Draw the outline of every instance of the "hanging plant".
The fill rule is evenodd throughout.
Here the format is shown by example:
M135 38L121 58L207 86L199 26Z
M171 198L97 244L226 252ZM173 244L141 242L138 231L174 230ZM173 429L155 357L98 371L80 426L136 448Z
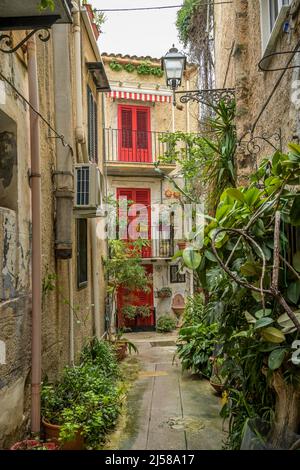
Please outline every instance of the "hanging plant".
M151 69L152 69L151 65L147 62L143 62L138 66L137 67L137 73L141 75L150 75L151 73Z
M151 316L151 309L150 305L145 305L141 306L137 306L136 309L136 314L141 317L143 318L147 318Z
M129 73L131 73L135 71L136 67L131 63L128 63L124 65L124 70L125 70Z
M123 69L123 66L119 63L117 61L113 61L109 63L109 68L110 66L111 70L119 72L120 71Z
M156 67L151 67L151 74L158 77L162 77L164 75L164 71L162 70L160 69L162 68Z

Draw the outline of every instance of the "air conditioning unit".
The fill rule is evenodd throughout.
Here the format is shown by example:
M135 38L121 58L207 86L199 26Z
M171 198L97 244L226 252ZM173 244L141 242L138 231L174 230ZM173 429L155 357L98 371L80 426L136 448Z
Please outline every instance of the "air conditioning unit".
M75 197L74 204L75 214L77 218L81 218L103 216L102 200L103 188L103 177L97 165L92 163L87 163L83 164L75 164Z

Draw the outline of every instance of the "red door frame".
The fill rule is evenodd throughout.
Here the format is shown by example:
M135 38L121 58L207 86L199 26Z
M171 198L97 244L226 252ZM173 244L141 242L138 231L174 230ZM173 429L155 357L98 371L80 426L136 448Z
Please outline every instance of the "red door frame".
M138 162L147 163L152 162L151 133L151 121L150 108L148 107L132 105L128 105L118 104L118 126L119 132L118 145L119 149L118 154L118 160L121 161ZM137 113L138 110L146 111L147 115L147 149L138 149L137 134L138 132ZM132 136L131 135L132 148L127 148L122 146L123 141L122 116L122 110L130 110L132 113L132 124L131 128Z
M127 293L126 287L119 288L117 296L117 327L127 327L133 329L153 329L155 326L155 314L154 305L153 286L153 282L149 285L150 291L145 293L141 292L142 296L146 301L145 303L138 300L132 304L139 305L150 305L151 311L151 315L145 318L137 317L132 320L124 319L122 315L122 308L125 304L124 297ZM152 276L153 281L153 264L148 264L143 266L147 272L148 276ZM139 296L139 291L134 291L133 295Z

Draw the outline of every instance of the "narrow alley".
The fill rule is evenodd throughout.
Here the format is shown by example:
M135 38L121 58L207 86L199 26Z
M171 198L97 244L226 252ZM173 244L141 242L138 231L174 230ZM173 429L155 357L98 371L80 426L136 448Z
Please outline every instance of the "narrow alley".
M139 354L128 357L127 364L139 362L140 368L138 378L133 385L128 397L128 414L125 427L118 438L110 443L112 448L122 450L158 450L162 449L173 450L220 450L225 435L222 431L222 420L219 415L221 406L220 399L214 392L209 382L187 373L182 374L180 362L174 356L176 349L175 343L177 338L174 334L160 334L151 332L147 333L131 333L126 336L138 346Z

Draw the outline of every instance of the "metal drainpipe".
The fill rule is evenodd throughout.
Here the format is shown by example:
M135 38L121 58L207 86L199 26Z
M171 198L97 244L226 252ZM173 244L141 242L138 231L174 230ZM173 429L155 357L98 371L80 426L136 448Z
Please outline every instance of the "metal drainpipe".
M73 296L74 298L73 289L73 272L72 259L68 259L68 265L69 287L69 325L70 323L69 332L69 360L71 365L74 365L75 358L74 349L74 303Z
M188 100L186 107L186 123L187 131L189 134L190 130L190 103ZM186 87L188 93L190 89L190 81L188 78L186 81Z
M79 6L75 0L72 3L73 26L74 42L75 68L76 109L76 125L75 134L77 143L81 148L83 159L83 161L87 162L89 161L86 142L85 134L83 126L83 111L82 80L82 71L81 62L82 58L81 49L81 38L80 15L80 10ZM80 155L80 152L77 153Z
M32 363L31 386L31 433L40 433L40 395L41 373L41 186L40 163L40 144L39 123L37 114L30 109L30 137L31 159L31 193L32 215ZM39 110L38 84L35 37L34 36L27 42L28 62L28 78L29 100L36 110Z

